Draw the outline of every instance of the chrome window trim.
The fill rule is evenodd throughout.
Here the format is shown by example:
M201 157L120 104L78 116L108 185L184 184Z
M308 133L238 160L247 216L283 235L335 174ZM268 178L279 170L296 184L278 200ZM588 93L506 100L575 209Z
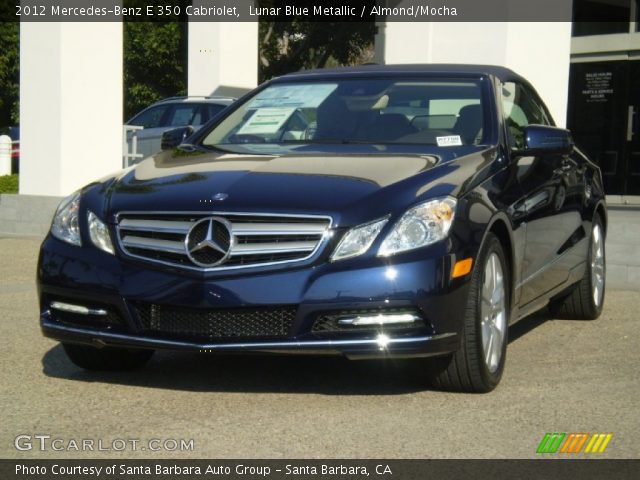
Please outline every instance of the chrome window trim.
M327 233L333 229L333 218L328 215L269 213L262 212L258 213L252 212L214 211L120 211L114 215L115 220L116 242L122 257L127 258L133 258L145 262L168 266L174 269L208 273L209 272L226 271L246 269L255 269L286 264L301 264L306 263L318 254L326 245L330 237ZM302 258L244 265L221 266L206 268L195 266L178 264L137 255L129 252L123 244L120 232L120 218L127 215L152 215L165 216L176 215L196 215L202 218L213 216L220 216L226 219L227 216L243 217L267 217L322 220L328 221L325 232L315 248L306 256Z

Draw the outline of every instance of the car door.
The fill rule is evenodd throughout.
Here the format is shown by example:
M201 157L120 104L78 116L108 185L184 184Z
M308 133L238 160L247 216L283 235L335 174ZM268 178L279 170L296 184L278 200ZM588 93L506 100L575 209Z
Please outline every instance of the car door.
M153 154L160 150L160 145L162 133L167 129L166 125L168 115L170 111L170 104L163 104L150 107L143 111L129 121L127 125L143 126L143 129L128 134L127 140L130 146L133 135L137 136L137 153L143 154L143 158Z
M583 173L578 162L569 155L542 155L538 156L520 156L515 159L518 179L524 196L516 207L523 216L526 229L526 239L521 274L521 293L520 302L523 306L557 287L568 279L569 272L576 261L575 257L565 256L585 232L582 225L581 212ZM502 89L503 108L508 140L513 151L524 148L524 128L530 124L551 125L550 117L543 103L528 86L515 82L505 82Z

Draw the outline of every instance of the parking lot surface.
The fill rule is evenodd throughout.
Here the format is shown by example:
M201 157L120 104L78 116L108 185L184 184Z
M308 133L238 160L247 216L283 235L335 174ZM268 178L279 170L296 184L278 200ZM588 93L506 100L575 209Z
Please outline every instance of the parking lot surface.
M604 432L614 434L602 458L638 458L640 451L640 340L639 326L640 300L639 292L607 291L603 316L595 322L556 320L543 313L527 318L511 328L506 372L498 389L486 395L454 394L428 390L423 379L422 362L352 362L336 357L223 356L159 352L144 370L126 373L88 373L70 364L58 343L40 336L35 284L38 240L0 237L0 354L2 369L0 458L347 458L532 458L546 432ZM48 435L61 440L62 451L40 450L35 440L31 450L17 450L14 445L18 435ZM173 440L193 440L191 451L149 451L151 439L170 440L166 448L173 448ZM86 439L102 442L103 451L77 451L70 442ZM113 450L114 440L127 440L126 451ZM131 439L139 441L135 452L131 447Z

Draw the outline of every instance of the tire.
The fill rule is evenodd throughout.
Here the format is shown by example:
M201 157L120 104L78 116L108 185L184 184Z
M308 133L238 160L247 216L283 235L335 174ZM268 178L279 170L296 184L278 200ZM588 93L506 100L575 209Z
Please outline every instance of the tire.
M505 366L510 310L510 273L501 243L493 233L489 233L479 255L471 279L461 338L461 348L452 355L433 359L429 376L432 386L441 390L475 393L485 393L494 389L500 381ZM501 343L486 343L491 336L491 331L495 336L492 341ZM490 301L484 300L490 290L495 293L490 295ZM502 287L500 287L498 277L502 277ZM484 344L494 346L485 350ZM495 292L502 291L501 297ZM496 286L492 291L491 283Z
M75 344L63 343L63 347L69 359L77 366L90 371L127 371L136 369L145 365L153 355L154 351L141 349L139 350L107 347L99 349L95 347Z
M562 319L572 319L595 320L600 316L604 303L606 284L606 263L604 227L600 217L597 213L593 219L585 274L581 280L574 286L568 294L550 303L549 310L556 317Z

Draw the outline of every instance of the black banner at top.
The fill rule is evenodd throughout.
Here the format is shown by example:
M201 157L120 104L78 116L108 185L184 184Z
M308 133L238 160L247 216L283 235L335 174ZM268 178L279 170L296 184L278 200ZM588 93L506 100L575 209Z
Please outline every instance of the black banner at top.
M26 22L79 22L132 21L155 22L190 21L219 22L275 21L348 22L382 21L391 22L455 22L556 21L572 21L572 0L337 0L79 0L7 0L0 8L0 20ZM599 15L594 21L607 21Z

